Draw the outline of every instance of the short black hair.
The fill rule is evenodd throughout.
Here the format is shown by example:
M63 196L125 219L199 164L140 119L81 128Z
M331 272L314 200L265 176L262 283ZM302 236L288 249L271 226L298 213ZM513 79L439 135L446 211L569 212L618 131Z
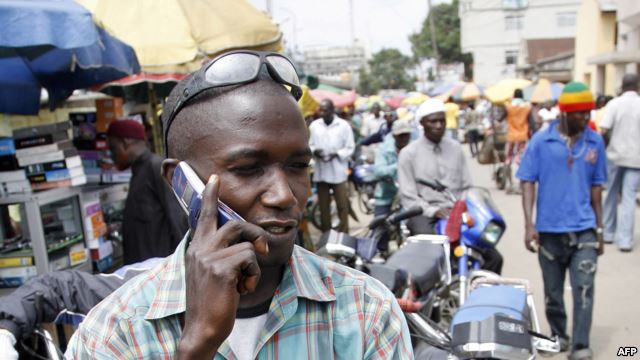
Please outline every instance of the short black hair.
M517 99L522 99L524 98L522 89L515 89L513 96L514 99L519 98Z
M638 87L638 83L639 79L637 74L626 74L623 76L622 83L622 90L637 90L639 86Z

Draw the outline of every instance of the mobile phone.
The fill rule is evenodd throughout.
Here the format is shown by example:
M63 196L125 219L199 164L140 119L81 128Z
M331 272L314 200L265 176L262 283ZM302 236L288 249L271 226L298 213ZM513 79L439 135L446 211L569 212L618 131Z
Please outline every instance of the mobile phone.
M205 188L205 184L200 179L193 169L186 163L186 162L180 161L175 169L172 178L172 188L180 204L188 216L188 220L191 230L195 231L200 213L202 202L202 194ZM219 229L222 225L231 220L240 220L245 221L242 217L225 204L218 199L218 220L217 225Z

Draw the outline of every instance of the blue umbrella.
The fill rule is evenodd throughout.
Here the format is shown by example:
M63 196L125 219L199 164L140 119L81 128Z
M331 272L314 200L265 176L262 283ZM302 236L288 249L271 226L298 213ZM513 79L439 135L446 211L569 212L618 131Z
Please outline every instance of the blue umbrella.
M103 29L95 25L88 10L71 0L0 0L0 23L4 25L0 35L0 113L27 114L35 114L39 112L41 88L45 88L49 94L49 107L53 109L71 95L74 90L88 87L119 79L140 71L140 67L132 48L111 36Z

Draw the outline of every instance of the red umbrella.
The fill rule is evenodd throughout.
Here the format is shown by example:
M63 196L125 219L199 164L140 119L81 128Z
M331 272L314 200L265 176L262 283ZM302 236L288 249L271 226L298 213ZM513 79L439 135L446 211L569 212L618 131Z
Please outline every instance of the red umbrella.
M396 96L385 100L385 104L389 106L393 109L396 109L402 106L402 101L406 98L403 96Z
M316 101L320 102L323 100L327 99L331 100L336 108L342 108L346 106L349 106L354 104L357 98L357 94L354 90L344 92L339 94L330 91L315 89L310 91L312 96Z

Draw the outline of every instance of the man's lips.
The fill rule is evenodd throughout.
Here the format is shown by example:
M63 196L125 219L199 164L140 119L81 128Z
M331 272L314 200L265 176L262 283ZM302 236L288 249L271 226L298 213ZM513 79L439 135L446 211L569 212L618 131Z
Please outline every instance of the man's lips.
M265 221L261 221L256 224L269 233L275 235L280 235L285 234L292 230L297 228L298 224L298 220L269 220Z

